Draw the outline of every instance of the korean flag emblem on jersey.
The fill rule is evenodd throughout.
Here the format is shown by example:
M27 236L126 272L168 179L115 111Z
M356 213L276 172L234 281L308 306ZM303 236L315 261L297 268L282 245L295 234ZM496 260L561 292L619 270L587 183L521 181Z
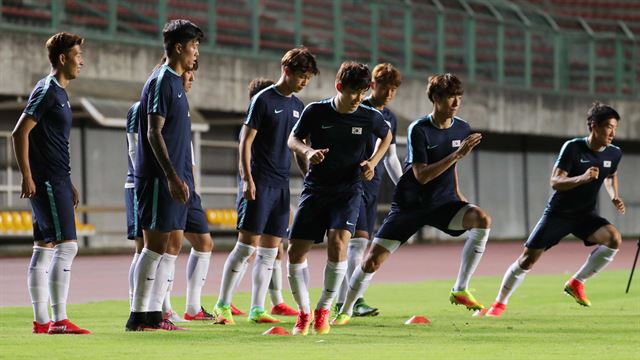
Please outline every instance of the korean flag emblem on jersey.
M603 166L606 168L610 168L611 166L611 161L606 160L603 162Z
M299 112L297 110L293 110L293 117L298 118L299 118Z
M362 128L360 127L352 127L352 134L359 135L363 134L362 133Z
M452 140L452 147L456 148L459 147L460 147L461 141L459 140Z

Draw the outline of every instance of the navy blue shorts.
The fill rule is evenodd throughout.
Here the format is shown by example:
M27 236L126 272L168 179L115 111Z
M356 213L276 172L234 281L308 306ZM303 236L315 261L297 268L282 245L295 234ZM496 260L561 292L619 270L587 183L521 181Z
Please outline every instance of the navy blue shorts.
M564 216L556 214L544 214L535 227L525 244L525 247L533 249L543 249L547 250L559 243L562 238L571 233L582 240L586 246L591 246L596 244L586 240L588 237L597 231L600 227L610 225L609 221L601 217L596 212L591 212L574 216Z
M77 240L75 221L75 211L73 201L73 194L71 178L65 178L45 181L36 183L36 193L30 200L32 210L33 232L34 240L47 242L67 240Z
M289 239L311 240L315 243L322 243L327 230L332 229L344 229L354 234L362 198L362 192L360 189L353 191L339 193L321 192L317 192L304 188L300 197L299 208L293 219Z
M134 241L136 237L142 237L142 231L139 225L137 202L136 192L134 188L125 188L124 194L125 196L125 206L127 229L127 238Z
M372 236L377 218L377 194L368 193L366 190L363 194L359 212L358 220L356 226L356 230L366 231L370 237Z
M191 191L189 199L187 203L188 205L186 224L184 230L185 232L197 234L202 234L209 233L208 221L207 220L206 215L202 206L200 197L195 191Z
M448 229L448 225L456 214L469 203L461 201L451 201L435 208L402 208L396 205L392 206L391 210L384 220L382 225L376 236L383 239L396 240L402 243L406 242L411 236L424 226L427 225L434 227L452 236L459 236L467 230L454 230Z
M187 219L188 206L191 200L191 196L187 204L182 204L172 199L166 179L154 178L147 179L140 178L136 178L136 194L138 201L138 207L139 223L141 228L155 231L168 232L175 230L184 230L186 225Z
M256 199L251 201L244 199L242 195L242 185L239 186L237 202L237 208L238 216L237 229L246 231L257 234L266 234L281 238L286 236L289 223L290 213L290 192L288 188L277 188L256 184Z

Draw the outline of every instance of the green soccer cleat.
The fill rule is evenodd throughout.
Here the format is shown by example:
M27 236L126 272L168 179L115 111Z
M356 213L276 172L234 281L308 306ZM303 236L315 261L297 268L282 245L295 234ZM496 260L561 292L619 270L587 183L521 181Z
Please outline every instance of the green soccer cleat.
M331 325L340 326L348 325L349 322L351 317L345 313L340 313L331 321Z
M265 311L263 307L255 306L251 308L249 315L247 319L249 322L256 323L279 323L280 321L270 315Z
M587 297L584 291L584 284L575 278L571 278L565 285L564 292L568 295L574 298L577 303L583 306L587 307L591 307L591 302Z
M369 316L371 317L376 316L380 313L379 312L378 308L376 308L372 307L367 304L366 303L363 298L359 298L354 305L353 310L353 316L360 317L364 317Z
M232 314L230 305L224 305L216 304L212 312L215 320L214 321L215 324L228 325L235 325Z
M469 310L479 310L484 309L484 306L478 302L470 292L469 290L465 289L458 291L451 291L449 299L452 304L459 305L463 305Z

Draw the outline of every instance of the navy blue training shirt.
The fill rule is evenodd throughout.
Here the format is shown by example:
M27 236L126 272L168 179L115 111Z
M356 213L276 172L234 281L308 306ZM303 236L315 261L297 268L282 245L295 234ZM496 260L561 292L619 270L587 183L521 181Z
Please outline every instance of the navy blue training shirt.
M309 170L304 180L304 186L312 190L331 192L337 192L357 190L361 189L361 169L359 164L364 160L368 159L367 148L372 136L383 138L387 135L389 128L380 112L373 108L361 104L354 112L345 114L337 112L332 97L321 101L309 104L304 110L300 119L293 129L293 134L300 139L310 138L309 146L315 149L330 149L325 155L324 161L317 165L311 164Z
M31 116L38 122L29 135L29 162L34 182L70 176L70 162L69 139L72 122L72 113L68 96L64 88L62 88L54 76L50 75L38 81L31 94L24 113Z
M385 171L384 162L380 161L376 167L374 176L371 181L363 181L363 187L366 192L377 193L382 177L382 172ZM381 110L379 110L390 129L392 133L392 139L391 144L396 144L397 124L397 119L394 113L386 107ZM369 157L374 153L376 141L379 139L375 135L371 135L371 140L367 145L367 153ZM364 105L374 108L370 97L363 101Z
M258 93L251 99L246 120L244 124L257 131L251 150L251 172L254 182L270 187L289 188L289 176L291 161L291 152L287 145L288 137L299 118L304 108L304 104L295 95L285 96L276 90L275 85L271 85Z
M138 132L139 116L139 108L140 102L138 101L132 105L128 111L126 118L126 134L136 134L136 136ZM134 177L135 173L133 164L130 157L127 155L128 168L126 184L134 184ZM127 136L126 140L127 146L127 150L129 147L129 140Z
M191 142L191 121L188 101L183 87L182 78L172 69L168 65L164 64L150 75L142 90L139 111L138 141L137 154L137 161L135 177L150 179L155 177L166 179L164 172L157 161L147 138L148 116L154 114L164 117L165 122L161 132L165 143L170 160L178 176L187 183L190 189L194 191L194 183L192 171Z
M587 142L587 138L576 138L566 142L562 148L555 164L558 168L567 172L569 177L579 176L585 173L588 168L596 165L599 169L599 175L597 179L585 184L580 185L570 190L562 191L556 191L552 194L544 213L570 215L579 215L588 212L595 211L597 201L598 193L606 177L615 173L622 156L622 152L617 146L611 145L607 146L603 151L595 151L590 148Z
M415 163L433 164L443 159L458 150L462 142L471 133L469 124L460 118L454 116L451 126L445 129L440 129L433 124L431 113L411 123L408 129L408 141L407 158L405 164L405 169L409 169L402 176L397 186L393 199L401 206L417 206L434 208L448 202L460 200L455 191L455 165L450 167L437 177L423 185L417 181L411 167Z

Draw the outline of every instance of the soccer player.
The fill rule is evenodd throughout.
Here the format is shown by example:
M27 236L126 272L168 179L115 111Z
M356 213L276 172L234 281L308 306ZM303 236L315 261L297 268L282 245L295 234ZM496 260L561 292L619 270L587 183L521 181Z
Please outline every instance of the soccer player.
M51 69L50 74L38 82L31 93L27 104L12 133L13 144L18 166L22 174L21 198L28 198L32 207L34 246L28 274L28 288L34 312L33 333L66 334L90 334L89 330L78 327L69 320L66 309L72 264L78 250L74 210L79 202L79 195L71 181L70 172L69 136L72 123L72 112L66 88L71 80L77 78L84 63L82 53L83 38L74 34L63 32L51 36L46 43ZM51 302L52 322L48 312L49 298Z
M238 241L225 262L218 301L213 311L218 323L234 324L230 306L235 288L243 265L255 251L257 255L253 270L252 304L248 320L256 323L279 322L264 310L264 303L278 247L287 231L290 209L289 176L291 159L287 141L288 136L303 110L303 103L293 94L302 90L318 72L314 56L305 48L295 48L288 51L281 60L281 75L277 83L262 90L252 97L245 122L241 131L239 145L239 170L240 180L238 198Z
M375 108L382 113L392 133L392 141L382 161L376 168L374 178L368 182L363 182L363 195L354 237L348 242L347 255L348 266L346 275L337 298L336 308L339 310L344 302L348 288L349 280L356 267L360 266L374 228L377 216L377 200L382 174L384 168L395 185L402 174L402 166L398 158L396 148L396 140L397 120L394 114L386 107L394 98L398 88L401 84L401 72L390 63L382 63L375 66L372 72L371 89L371 95L363 101L364 105ZM377 308L370 307L362 298L358 298L354 306L354 316L377 316L379 312ZM367 149L368 154L373 152L377 138L373 135Z
M550 184L554 192L550 198L542 216L525 244L525 249L518 259L508 268L503 278L497 298L490 308L485 312L487 316L501 316L504 312L510 296L524 280L526 275L545 252L557 244L562 238L571 233L582 240L586 246L597 245L584 264L565 285L564 291L575 299L578 304L585 306L592 305L584 290L584 283L607 266L611 262L618 251L621 241L621 234L609 221L599 216L596 210L598 193L603 183L616 209L621 214L625 214L625 204L619 196L617 170L622 154L620 149L612 144L620 116L611 106L595 102L587 113L588 136L569 140L563 146L551 174Z
M143 232L145 246L140 255L134 271L134 294L130 315L125 330L136 331L151 329L178 330L169 322L163 321L161 308L150 308L151 293L165 295L168 282L160 282L164 289L153 290L158 265L166 249L172 230L184 231L187 225L190 208L200 207L199 198L195 195L191 153L191 123L188 104L181 77L184 72L193 68L197 60L199 41L204 36L199 27L187 20L172 20L166 24L163 30L164 45L167 62L151 74L142 91L139 110L140 116L135 177L135 186L138 203L139 222Z
M306 158L309 165L299 203L299 208L294 218L290 233L288 274L291 291L298 306L299 314L293 330L293 335L307 335L312 319L316 334L327 334L330 330L329 319L330 307L347 271L346 250L349 239L354 234L362 197L362 180L371 181L376 167L391 143L392 136L381 112L361 103L370 87L371 73L366 65L346 60L337 72L335 86L338 94L331 98L309 104L305 109L289 138L288 144L298 157ZM326 232L328 237L327 260L324 275L324 288L313 314L311 314L305 271L307 267L306 256L312 245L323 241ZM381 139L372 154L367 153L367 145L373 135Z
M462 304L471 309L483 308L468 290L469 279L477 266L484 251L491 222L489 215L478 207L469 203L459 189L456 168L457 162L472 151L482 140L479 133L470 134L470 125L455 115L460 107L463 91L462 82L451 73L429 77L427 94L434 107L431 113L411 123L408 129L408 141L407 170L402 176L394 192L392 206L373 242L373 246L364 264L355 270L350 282L350 288L340 314L332 321L336 325L346 325L353 313L353 305L369 285L371 278L389 256L415 232L425 225L433 226L453 236L457 236L469 230L468 238L464 245L458 278L450 294L450 302L457 304Z

